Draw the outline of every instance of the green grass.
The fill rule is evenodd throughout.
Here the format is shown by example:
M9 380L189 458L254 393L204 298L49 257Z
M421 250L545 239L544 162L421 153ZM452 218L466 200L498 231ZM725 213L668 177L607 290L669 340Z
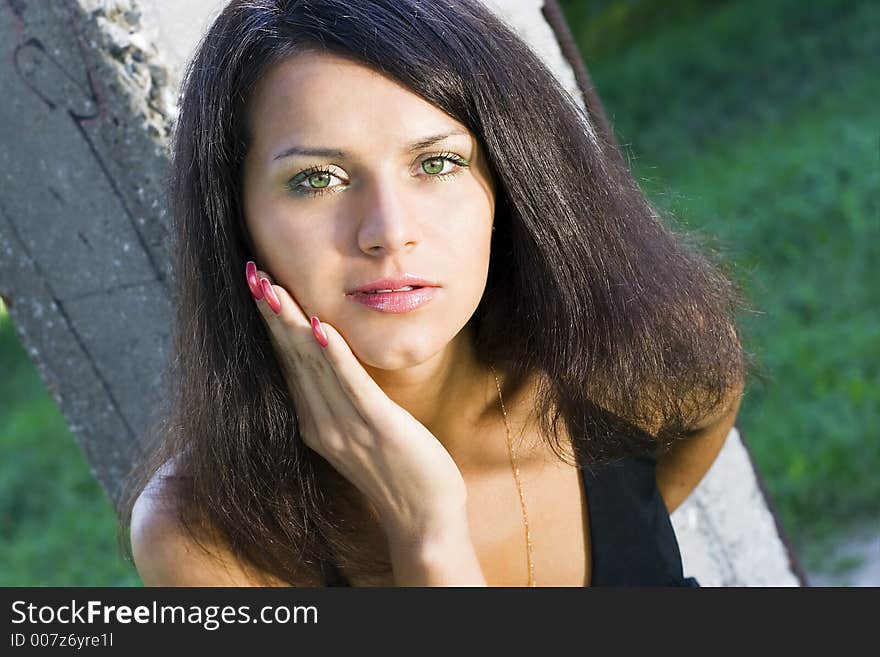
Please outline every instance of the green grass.
M670 172L682 197L675 203L677 214L690 224L720 235L741 267L751 272L751 298L760 314L744 318L754 348L772 375L770 384L748 390L739 420L791 532L802 543L857 521L880 517L880 444L875 435L880 422L880 326L875 318L880 299L873 281L880 251L876 237L877 143L872 135L880 84L866 81L856 92L828 98L783 122L756 130L749 139L707 151L686 166Z
M17 337L8 314L0 301L0 362L4 366L0 381L0 482L0 586L140 586L140 581L132 565L121 557L116 548L116 520L109 499L92 475L62 416Z
M588 67L613 123L637 158L664 168L694 157L711 145L749 139L752 128L771 122L784 122L820 100L854 90L871 72L870 62L880 59L880 6L869 0L828 0L806 3L799 0L743 0L733 3L708 5L701 18L647 38L635 32L629 44L618 44L616 52L608 59L587 59Z
M871 63L880 60L880 5L836 0L812 3L788 0L771 3L750 1L711 6L684 27L613 45L614 56L587 61L595 84L629 154L635 173L652 200L684 227L710 237L734 267L757 312L742 318L750 347L770 375L769 383L749 385L737 422L752 449L783 522L808 567L820 566L821 547L831 536L861 523L880 521L880 359L880 326L875 315L880 304L876 284L880 180L880 82Z

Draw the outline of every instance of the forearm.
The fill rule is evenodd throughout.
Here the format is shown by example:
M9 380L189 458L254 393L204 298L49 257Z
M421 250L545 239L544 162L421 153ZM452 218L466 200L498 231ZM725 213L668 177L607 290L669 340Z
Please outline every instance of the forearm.
M388 536L395 586L487 586L470 535L466 514L462 511L434 523L415 534L407 531L389 531Z

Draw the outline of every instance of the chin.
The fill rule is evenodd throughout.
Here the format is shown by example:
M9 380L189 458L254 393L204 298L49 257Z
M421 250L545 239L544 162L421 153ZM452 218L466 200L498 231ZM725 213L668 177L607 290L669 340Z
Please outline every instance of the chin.
M397 370L412 367L431 359L450 342L437 335L429 334L423 330L408 334L403 334L393 337L386 335L379 335L366 340L352 340L348 341L353 353L363 365L382 370Z

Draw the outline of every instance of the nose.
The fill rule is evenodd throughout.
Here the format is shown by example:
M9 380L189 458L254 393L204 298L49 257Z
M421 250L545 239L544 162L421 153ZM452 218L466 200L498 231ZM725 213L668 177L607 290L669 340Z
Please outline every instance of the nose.
M368 194L367 204L358 231L358 244L362 251L371 255L389 255L414 248L420 238L420 231L417 214L412 204L406 201L406 195L399 184L395 187L394 181L377 179L372 184Z

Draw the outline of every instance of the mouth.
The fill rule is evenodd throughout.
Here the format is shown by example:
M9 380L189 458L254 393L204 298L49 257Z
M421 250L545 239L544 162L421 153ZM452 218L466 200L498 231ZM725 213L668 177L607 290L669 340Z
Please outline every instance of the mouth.
M381 289L359 292L351 293L356 295L361 294L370 295L395 293L413 291L411 290L423 289L423 286L412 285L414 286L405 286L400 288L394 289Z
M417 286L407 286L400 288L363 291L349 294L349 298L371 309L386 313L407 313L425 305L431 301L438 292L439 287Z
M375 278L350 289L345 293L350 296L361 294L385 294L413 292L413 290L426 288L439 287L439 283L431 279L427 279L412 273L401 273Z

